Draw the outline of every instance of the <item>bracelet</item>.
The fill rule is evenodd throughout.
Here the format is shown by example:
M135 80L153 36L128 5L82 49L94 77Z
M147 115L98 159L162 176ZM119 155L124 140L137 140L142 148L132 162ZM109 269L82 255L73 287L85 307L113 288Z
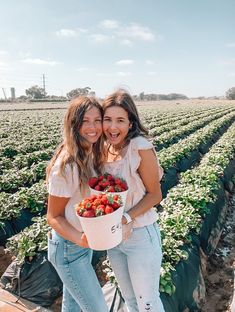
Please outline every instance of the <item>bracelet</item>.
M124 212L123 215L125 217L127 221L126 225L127 224L128 224L133 221L131 217L128 213Z

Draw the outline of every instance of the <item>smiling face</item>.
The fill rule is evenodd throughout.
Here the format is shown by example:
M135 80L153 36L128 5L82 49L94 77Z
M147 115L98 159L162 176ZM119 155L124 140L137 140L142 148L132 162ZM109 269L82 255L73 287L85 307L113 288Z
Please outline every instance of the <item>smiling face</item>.
M123 107L117 106L111 106L106 109L104 113L103 124L103 131L106 137L110 144L112 144L114 147L119 148L125 143L125 140L131 126L131 124L129 120L127 111L122 108Z
M96 107L92 107L86 112L85 113L83 119L82 124L79 130L79 134L88 141L88 142L92 144L96 142L98 140L102 133L102 117L100 112L98 108Z

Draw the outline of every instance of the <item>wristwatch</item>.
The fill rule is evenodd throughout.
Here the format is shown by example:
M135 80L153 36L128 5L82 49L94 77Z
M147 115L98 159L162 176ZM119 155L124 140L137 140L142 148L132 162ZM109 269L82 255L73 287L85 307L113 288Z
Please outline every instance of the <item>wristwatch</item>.
M125 217L127 221L126 225L127 224L128 224L133 221L131 217L128 213L124 212L123 215Z

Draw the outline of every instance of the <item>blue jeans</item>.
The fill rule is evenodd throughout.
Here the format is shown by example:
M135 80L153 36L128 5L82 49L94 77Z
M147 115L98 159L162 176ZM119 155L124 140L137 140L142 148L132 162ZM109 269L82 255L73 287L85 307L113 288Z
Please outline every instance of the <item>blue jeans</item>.
M158 226L154 224L151 225L139 228L134 228L131 236L116 247L108 250L108 256L121 290L122 295L125 300L129 312L165 312L159 294L159 281L162 256L160 232Z
M83 248L69 241L64 239L53 230L52 233L52 237L48 238L48 258L55 268L63 283L63 292L62 311L65 312L108 312L108 308L105 302L101 287L91 263L92 255L92 249Z

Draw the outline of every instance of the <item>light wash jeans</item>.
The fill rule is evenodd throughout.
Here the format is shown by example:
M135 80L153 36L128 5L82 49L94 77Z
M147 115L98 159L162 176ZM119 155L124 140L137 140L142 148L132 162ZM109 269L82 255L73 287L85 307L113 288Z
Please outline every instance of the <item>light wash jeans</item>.
M53 230L52 231L52 237L48 239L48 260L52 263L61 279L63 283L63 291L62 312L108 312L108 308L105 302L101 287L91 263L92 255L92 250L87 248L83 248L69 241L64 239Z
M129 312L165 312L159 295L159 286L160 270L162 257L160 231L156 224L151 225L139 228L134 228L131 236L116 247L108 250L108 256L121 290L122 295L125 300Z

